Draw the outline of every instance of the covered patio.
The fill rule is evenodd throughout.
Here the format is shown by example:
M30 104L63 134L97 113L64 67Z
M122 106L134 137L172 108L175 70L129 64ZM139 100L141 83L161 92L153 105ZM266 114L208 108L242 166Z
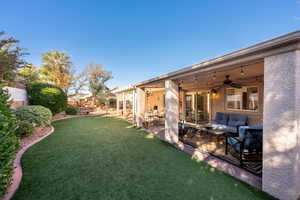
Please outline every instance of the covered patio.
M234 169L230 166L241 165L240 160L245 157L244 153L237 156L231 150L235 148L228 138L233 137L239 139L241 135L241 127L250 127L252 133L257 132L261 126L260 153L255 149L257 157L253 158L256 162L244 162L241 170L247 170L247 173L242 172L236 177L247 182L244 177L258 177L263 190L279 198L286 199L298 199L300 188L300 156L299 138L300 106L300 95L299 91L300 83L300 32L298 31L219 57L166 74L134 85L132 89L134 93L134 118L137 126L144 127L157 134L160 138L185 150L186 145L192 147L191 153L200 157L208 153L218 158L221 163L232 163L222 170L230 173L227 168ZM234 129L216 133L213 124L222 125L225 118L225 126L229 125ZM188 127L188 131L183 131Z
M174 82L178 84L178 121L181 126L179 126L179 136L178 140L204 153L209 153L235 165L240 166L239 154L232 148L228 145L229 154L225 152L226 146L226 139L225 132L208 131L206 129L215 119L218 112L230 114L238 114L247 116L247 120L244 125L251 126L263 125L263 114L264 64L263 60L258 60L250 63L243 63L212 70L190 74L174 79ZM144 122L143 126L159 133L159 136L164 139L164 132L165 124L162 123L161 116L167 116L163 114L165 110L165 93L163 80L158 82L142 85L145 92L145 103ZM261 151L254 156L242 164L244 169L258 176L262 176L262 158Z

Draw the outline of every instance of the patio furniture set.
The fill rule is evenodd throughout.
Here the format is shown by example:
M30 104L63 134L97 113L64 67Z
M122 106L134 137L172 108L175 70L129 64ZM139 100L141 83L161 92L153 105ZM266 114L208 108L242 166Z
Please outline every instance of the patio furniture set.
M154 111L149 111L145 112L145 122L147 122L149 127L150 123L154 125L160 125L164 124L165 113L163 112L158 112L158 110L152 110Z
M230 153L236 157L239 161L240 167L243 167L244 162L257 162L261 161L262 147L262 142L263 126L247 126L247 121L248 117L246 115L217 112L215 119L210 123L197 125L196 127L191 127L183 122L179 122L179 135L182 139L186 134L191 133L191 132L195 134L205 134L208 136L212 136L221 137L225 139L225 155L229 155L227 154ZM235 151L232 153L230 152Z

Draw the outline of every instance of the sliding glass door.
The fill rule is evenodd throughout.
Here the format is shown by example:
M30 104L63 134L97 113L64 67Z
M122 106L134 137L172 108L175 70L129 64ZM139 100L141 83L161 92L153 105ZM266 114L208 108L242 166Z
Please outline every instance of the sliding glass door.
M209 93L207 92L196 92L192 93L187 93L185 97L185 118L186 122L194 123L196 124L201 123L208 122L209 118Z
M185 118L186 122L195 123L195 117L194 100L194 95L192 94L188 95L186 95L185 98Z
M208 107L208 93L206 92L201 92L196 94L196 111L197 123L206 122L207 122L209 118Z

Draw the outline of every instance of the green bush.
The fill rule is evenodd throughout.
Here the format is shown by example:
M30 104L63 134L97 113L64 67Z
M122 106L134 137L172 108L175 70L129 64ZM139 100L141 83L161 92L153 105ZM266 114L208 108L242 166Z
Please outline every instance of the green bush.
M4 195L7 188L10 184L13 171L13 161L15 157L16 152L19 146L19 141L15 134L15 131L17 127L17 122L14 115L10 109L9 95L5 89L0 85L0 198Z
M67 115L76 115L78 112L78 108L77 108L73 106L68 105L65 111Z
M51 111L47 108L42 106L24 106L19 108L15 111L15 112L17 119L21 121L25 121L31 123L34 127L45 126L50 125L51 121L52 115Z
M54 85L46 83L35 82L27 85L27 91L30 105L41 105L45 107L50 109L53 115L54 115L61 112L65 110L67 105L67 96L65 92L60 88Z
M18 121L18 127L16 131L16 135L19 137L25 136L30 134L32 133L34 128L32 124L32 123L25 121Z

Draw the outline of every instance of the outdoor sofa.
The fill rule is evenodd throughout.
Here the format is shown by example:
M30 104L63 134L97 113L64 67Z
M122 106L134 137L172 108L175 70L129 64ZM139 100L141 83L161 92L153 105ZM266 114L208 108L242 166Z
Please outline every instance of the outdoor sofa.
M215 120L212 121L212 131L217 130L226 131L232 133L238 134L239 132L239 127L247 125L248 116L246 115L239 114L225 113L221 112L217 112L216 115Z

